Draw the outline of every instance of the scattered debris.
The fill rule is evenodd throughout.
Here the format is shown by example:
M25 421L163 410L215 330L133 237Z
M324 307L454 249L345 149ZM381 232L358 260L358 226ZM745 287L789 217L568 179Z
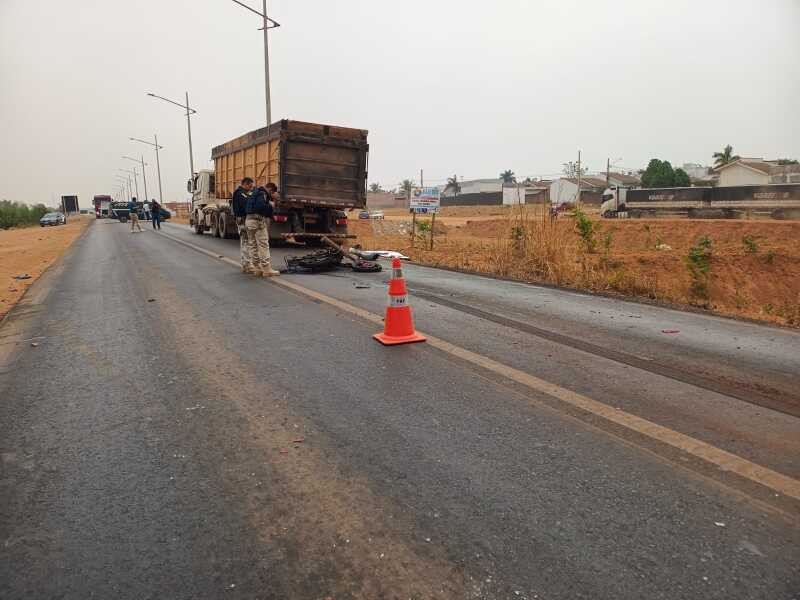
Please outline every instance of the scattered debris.
M297 444L298 443L302 443L306 440L305 439L301 437L302 438L297 438L292 440L292 442Z
M281 454L287 454L290 452L286 449L282 449L278 452Z
M672 250L672 247L667 244L663 243L660 243L655 246L656 251L657 250L666 251Z
M34 347L38 347L39 343L37 342L31 342L31 346Z
M358 282L354 281L353 284L356 289L367 289L371 288L371 284L363 282Z
M13 280L14 279L20 280L31 279L31 276L29 274L25 273L23 274L21 274L13 276Z
M723 522L714 522L714 524L718 527L724 527L727 525Z
M675 334L680 333L680 331L676 329L662 329L661 332L667 334Z
M147 302L154 302L157 300L154 298L148 298Z

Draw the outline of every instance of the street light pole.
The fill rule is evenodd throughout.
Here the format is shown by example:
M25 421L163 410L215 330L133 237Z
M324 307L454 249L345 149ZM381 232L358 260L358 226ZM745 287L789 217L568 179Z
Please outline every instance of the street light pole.
M138 138L130 137L129 139L132 141L136 141L154 147L155 149L157 164L157 169L159 188L159 202L163 204L162 187L161 182L160 165L159 154L158 150L164 148L158 144L157 139L157 135L154 134L155 143L144 140ZM142 159L142 164L144 164L143 157Z
M268 37L268 22L266 0L262 0L263 29L264 47L264 59L265 81L266 118L266 124L268 128L271 124L271 102L270 85L269 62Z
M132 171L125 169L121 169L121 168L118 170L128 173L133 173L134 179L135 189L137 198L139 197L138 186L138 174L135 166Z
M271 101L270 86L269 63L268 38L268 29L280 27L280 24L267 16L266 0L262 0L262 13L237 0L232 0L237 4L262 17L262 22L264 46L264 61L265 83L265 100L267 127L271 124Z
M146 200L148 197L147 187L146 180L146 173L145 166L148 164L144 162L143 155L140 155L140 159L136 159L132 157L122 156L122 158L136 162L137 164L141 162L143 181L144 189L144 193Z
M157 139L157 135L154 134L155 148L156 157L157 163L157 171L159 190L159 203L163 205L163 200L162 189L160 168L159 153L159 147Z
M185 94L185 98L186 104L184 105L164 97L151 93L146 94L149 96L160 99L180 107L186 110L189 152L190 172L190 181L192 181L194 175L193 154L191 128L191 115L198 112L189 106L188 91Z

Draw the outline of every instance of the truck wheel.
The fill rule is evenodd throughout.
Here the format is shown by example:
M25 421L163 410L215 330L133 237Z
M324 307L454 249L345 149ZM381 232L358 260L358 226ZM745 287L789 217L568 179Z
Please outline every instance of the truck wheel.
M220 237L220 233L218 223L218 219L216 215L212 215L211 222L211 230L213 237L218 238Z
M200 219L196 216L195 219L194 230L196 234L201 235L204 233L204 228Z
M223 213L219 215L219 221L218 219L220 237L224 239L230 239L230 235L228 232L226 215Z

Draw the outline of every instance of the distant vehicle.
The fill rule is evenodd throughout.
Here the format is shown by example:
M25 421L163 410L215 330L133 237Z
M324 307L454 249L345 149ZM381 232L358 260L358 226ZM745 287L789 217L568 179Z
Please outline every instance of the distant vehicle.
M612 186L603 192L600 214L604 218L646 218L660 216L685 216L692 218L732 219L756 215L780 219L800 219L800 184L767 184L740 186L632 189L624 186Z
M111 217L116 218L121 222L124 223L129 220L129 216L128 201L113 201L110 207Z
M369 215L369 218L379 220L383 220L384 218L384 212L380 210L374 210L376 211L372 211Z
M361 210L358 214L358 219L366 219L364 220L370 219L370 215L369 211L365 210Z
M66 224L66 217L63 213L59 212L52 212L46 214L41 218L39 222L41 227L50 226L55 226L59 225Z
M111 208L112 198L108 195L95 195L93 201L95 212L96 219L112 217Z
M64 194L61 198L61 207L65 214L76 213L80 212L78 197L73 195L68 196Z

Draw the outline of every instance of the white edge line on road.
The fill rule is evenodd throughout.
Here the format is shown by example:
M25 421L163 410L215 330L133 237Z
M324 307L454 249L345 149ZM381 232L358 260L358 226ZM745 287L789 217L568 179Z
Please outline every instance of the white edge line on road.
M458 358L481 367L527 387L637 433L666 444L729 472L769 488L793 499L800 500L800 481L726 451L715 446L592 399L481 355L455 345L421 331L426 337L429 345ZM383 318L378 315L292 282L276 277L271 282L382 326ZM159 234L195 250L239 268L238 262L165 233Z

